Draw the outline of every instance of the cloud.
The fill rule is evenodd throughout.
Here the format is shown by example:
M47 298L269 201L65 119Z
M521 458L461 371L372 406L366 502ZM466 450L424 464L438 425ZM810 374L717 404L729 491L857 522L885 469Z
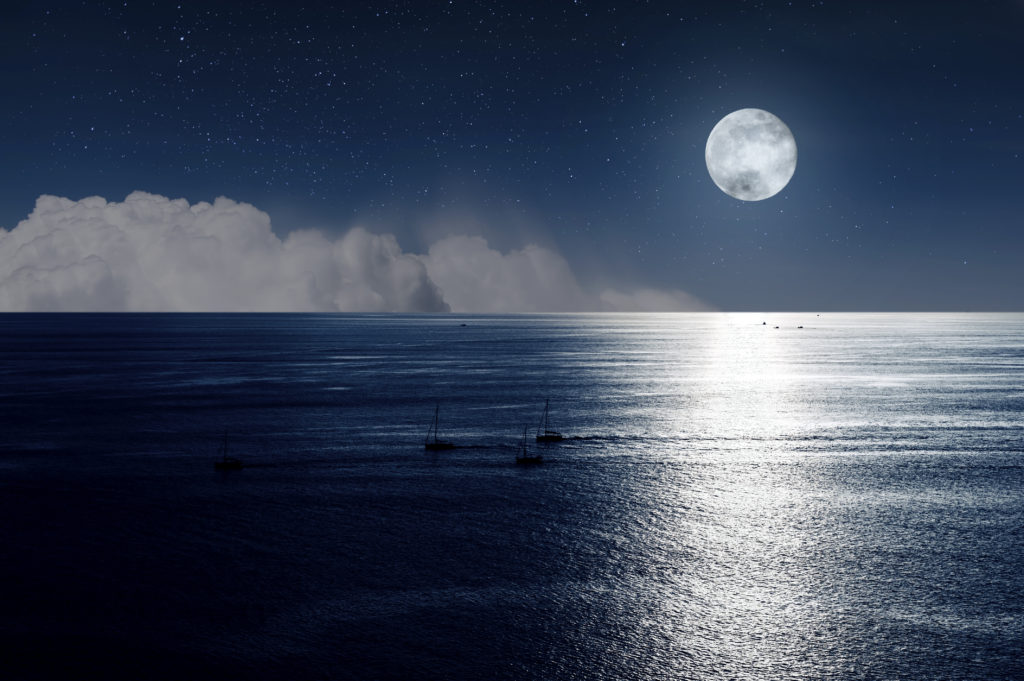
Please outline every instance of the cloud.
M0 311L246 311L469 312L492 313L578 311L670 311L707 308L685 292L642 289L625 294L609 288L598 296L583 290L567 261L554 251L533 245L501 254L479 236L447 236L432 244L424 256L404 252L392 234L375 234L357 227L334 239L317 230L296 230L282 240L272 232L269 216L251 205L224 198L194 204L137 191L117 203L94 196L77 201L54 196L40 196L32 213L9 232L0 228Z
M194 204L136 191L119 203L92 196L78 201L52 196L40 196L32 213L8 233L0 229L0 309L15 311L345 311L442 312L450 310L419 258L402 252L393 235L375 235L357 227L333 242L318 231L296 231L282 241L272 232L268 215L252 206L225 198Z
M659 290L647 288L642 288L626 294L609 288L600 294L601 308L606 311L635 312L676 312L709 311L714 309L688 293L678 290Z
M552 251L533 245L504 254L490 248L484 238L473 236L450 236L430 246L427 254L421 257L431 278L444 291L446 300L455 312L501 313L578 311L593 309L593 303L583 292L565 259Z
M684 291L643 288L626 293L610 288L596 296L587 293L577 281L568 262L558 253L533 245L504 254L489 247L483 237L453 236L444 238L430 246L427 254L419 257L426 265L429 276L440 287L453 312L505 313L607 311L630 312L674 312L711 310L709 306Z

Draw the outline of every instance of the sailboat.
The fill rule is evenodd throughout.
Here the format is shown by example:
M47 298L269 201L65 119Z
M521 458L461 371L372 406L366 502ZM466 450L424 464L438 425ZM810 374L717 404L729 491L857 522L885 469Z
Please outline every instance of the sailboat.
M228 440L226 431L220 448L221 458L213 463L216 471L221 471L240 470L244 467L242 461L234 457L228 456Z
M432 424L428 430L425 442L425 450L446 450L455 448L455 444L449 441L438 440L438 427L439 405L435 406L435 416Z
M558 442L564 440L564 436L560 433L549 429L549 400L546 400L542 418L537 428L536 437L536 442Z
M531 454L527 448L527 434L528 426L524 426L524 429L522 441L516 455L516 463L525 465L528 464L539 464L543 462L543 456L538 452Z

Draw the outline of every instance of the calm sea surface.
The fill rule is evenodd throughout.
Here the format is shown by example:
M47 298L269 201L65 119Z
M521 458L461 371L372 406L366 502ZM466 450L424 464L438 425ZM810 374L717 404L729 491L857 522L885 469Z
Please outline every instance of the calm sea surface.
M499 679L1021 679L1024 669L1024 315L694 314L479 317L266 315L0 315L0 667L3 678ZM552 426L571 439L542 449L542 466L516 466L515 455L524 427L535 428L548 398ZM441 436L459 444L455 451L425 452L422 443L438 403ZM245 470L218 474L212 466L224 434Z

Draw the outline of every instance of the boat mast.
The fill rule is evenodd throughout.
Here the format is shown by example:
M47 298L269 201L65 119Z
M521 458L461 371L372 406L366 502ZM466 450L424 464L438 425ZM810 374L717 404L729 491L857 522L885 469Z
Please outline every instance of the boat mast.
M438 431L439 409L439 404L435 404L435 415L433 423L430 429L428 429L427 440L429 443L431 431L433 432L434 440L435 444L438 440Z

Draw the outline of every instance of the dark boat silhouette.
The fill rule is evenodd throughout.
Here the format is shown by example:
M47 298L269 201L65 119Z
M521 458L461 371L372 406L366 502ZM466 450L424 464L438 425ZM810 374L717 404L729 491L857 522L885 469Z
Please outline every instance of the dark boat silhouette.
M438 439L438 427L439 405L435 406L435 416L432 424L428 430L425 442L425 450L447 450L455 448L455 444L449 441L445 441Z
M528 426L524 426L523 438L516 455L516 464L523 465L539 464L543 462L543 456L538 452L531 454L527 448L527 434Z
M536 442L558 442L565 439L562 434L556 431L549 429L549 400L546 400L542 417L537 429L536 438Z
M228 456L228 440L226 432L220 448L221 458L214 462L215 470L220 471L240 470L244 468L242 461L234 457Z

